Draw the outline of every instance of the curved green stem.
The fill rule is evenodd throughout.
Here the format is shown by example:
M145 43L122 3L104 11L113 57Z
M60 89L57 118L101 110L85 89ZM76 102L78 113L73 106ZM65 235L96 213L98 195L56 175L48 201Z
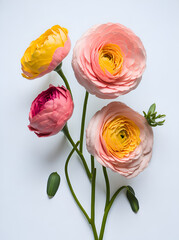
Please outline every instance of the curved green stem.
M103 238L105 227L107 218L109 211L110 210L113 203L117 196L120 192L122 189L127 188L127 186L123 186L121 187L116 191L111 199L108 204L106 208L105 207L105 211L103 217L101 228L99 238L99 240L102 240Z
M72 97L73 100L73 98L72 93L70 87L70 86L67 79L64 74L61 67L57 68L54 70L60 75L64 82L66 86L66 87L69 91Z
M86 172L89 179L91 181L92 176L89 169L85 159L83 155L78 149L75 145L75 144L68 130L67 123L62 130L69 141L74 148L77 153L81 159Z
M92 181L91 185L92 183L91 192L91 224L95 240L98 240L98 237L95 224L95 190L96 174L96 168L94 168L92 177Z
M70 159L77 147L79 143L79 140L74 146L68 157L66 161L65 168L65 174L68 185L72 195L75 201L85 216L87 220L89 223L90 225L91 223L91 221L88 215L82 206L75 194L69 178L68 171L68 164Z
M106 168L103 166L103 172L105 180L106 186L106 197L105 210L110 200L110 187L109 180Z
M83 143L84 131L85 121L86 115L86 111L88 99L89 93L86 91L84 102L83 106L83 110L81 124L80 139L80 145L79 149L82 154L83 151Z
M111 199L109 204L111 204L111 207L113 203L116 198L121 191L122 190L125 188L128 189L128 187L127 186L123 186L119 188L113 195Z

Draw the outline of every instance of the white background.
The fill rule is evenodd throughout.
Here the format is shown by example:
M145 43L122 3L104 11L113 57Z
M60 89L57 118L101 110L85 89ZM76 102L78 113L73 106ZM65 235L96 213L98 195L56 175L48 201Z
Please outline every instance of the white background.
M128 180L109 170L112 194L120 185L129 184L134 188L140 203L140 211L135 215L131 210L124 193L120 194L113 206L109 215L103 240L133 240L179 240L178 222L179 206L179 171L178 146L179 124L178 95L179 81L178 77L179 53L179 34L178 30L179 18L179 0L122 0L99 1L95 0L84 1L36 0L26 1L14 0L0 0L0 69L1 83L0 106L1 115L0 120L1 132L0 147L0 240L47 240L51 239L56 240L62 239L69 240L92 240L93 236L90 227L74 202L67 186L64 174L64 164L71 147L61 132L53 137L39 139L36 135L28 130L28 115L31 103L36 96L43 90L47 89L49 83L58 84L63 84L57 73L53 72L39 79L31 81L24 79L21 75L20 60L29 44L51 26L58 24L68 29L73 48L76 41L86 30L95 24L110 22L118 22L132 29L142 40L147 52L147 68L137 89L124 96L120 96L117 100L125 103L140 113L148 108L152 103L156 101L158 112L167 114L165 126L154 128L154 141L153 156L149 167L142 173L134 179ZM79 140L81 113L85 89L79 85L74 76L71 64L72 50L63 63L63 69L70 83L74 95L75 109L72 117L69 121L69 128L75 141ZM85 209L90 213L90 187L78 158L74 157L70 164L70 175L76 192ZM99 232L105 199L105 187L101 167L97 162L96 224ZM54 198L49 200L46 194L46 184L49 174L53 171L57 171L61 176L61 184L59 190ZM90 96L87 117L87 124L95 112L111 101ZM86 156L89 161L89 156L86 151Z

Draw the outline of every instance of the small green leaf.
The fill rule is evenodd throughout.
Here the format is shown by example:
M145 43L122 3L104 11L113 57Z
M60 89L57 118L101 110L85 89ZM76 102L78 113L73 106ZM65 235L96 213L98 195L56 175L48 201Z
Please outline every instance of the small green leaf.
M151 116L154 120L156 118L157 112L156 112L152 114L151 115Z
M144 110L143 113L145 118L147 115Z
M57 172L52 172L54 173L51 173L48 179L47 186L47 195L50 197L48 198L52 198L56 193L59 187L60 183L60 177Z
M134 196L135 194L135 193L132 187L128 185L127 187L127 191L128 189Z
M144 116L146 119L149 125L153 127L160 126L162 126L164 124L165 120L157 122L156 119L160 119L166 117L166 115L164 114L158 114L158 116L156 111L155 113L156 108L156 104L155 103L151 105L149 109L147 115L143 110Z
M149 119L150 123L155 123L155 119Z
M161 115L159 114L156 118L156 119L159 118L163 118L167 116L165 114Z
M139 203L136 197L135 198L135 193L132 187L128 186L127 187L126 195L129 201L131 207L133 211L133 212L137 213L139 209Z
M156 104L155 103L151 105L148 111L148 113L154 114L152 113L154 113L156 108Z
M157 123L160 127L161 126L164 124L165 120L161 121Z

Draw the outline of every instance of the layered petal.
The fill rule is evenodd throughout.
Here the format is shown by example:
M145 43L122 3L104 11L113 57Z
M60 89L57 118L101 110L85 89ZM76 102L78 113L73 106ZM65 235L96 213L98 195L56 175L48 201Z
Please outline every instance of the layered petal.
M77 42L73 51L72 66L76 77L79 83L86 88L86 90L100 98L111 99L127 93L136 88L141 80L146 64L146 53L143 45L141 41L131 30L120 24L106 23L108 24L97 25L88 30Z
M103 108L94 115L90 122L86 131L86 142L88 151L100 162L103 166L108 167L126 177L131 178L138 175L142 171L146 168L151 158L152 153L153 139L153 133L152 129L143 116L128 107L124 104L120 102L112 102Z
M56 25L49 29L37 39L34 41L32 41L30 45L25 52L21 60L22 76L28 79L34 79L42 76L50 72L56 68L62 61L67 55L69 52L71 47L71 43L68 34L68 30L65 28L60 27L59 25Z
M51 136L56 134L61 130L62 130L64 126L68 120L71 116L73 112L74 105L69 91L64 87L56 87L52 85L50 85L50 87L45 91L38 95L36 99L32 103L29 115L29 119L30 123L28 127L32 131L38 136L41 137Z

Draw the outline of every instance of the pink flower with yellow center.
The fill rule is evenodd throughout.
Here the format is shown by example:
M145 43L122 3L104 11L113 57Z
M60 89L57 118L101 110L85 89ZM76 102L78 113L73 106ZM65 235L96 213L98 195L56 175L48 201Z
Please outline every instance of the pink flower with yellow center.
M59 25L56 25L49 29L43 34L38 38L36 40L32 41L30 45L25 52L21 60L21 64L22 70L23 71L22 76L28 79L34 79L42 76L54 70L62 61L67 55L69 52L71 47L71 43L69 38L68 35L68 30L65 28L60 27Z
M79 83L86 88L86 90L100 98L107 99L111 99L127 93L137 87L142 77L146 64L146 53L143 45L140 39L128 28L120 24L106 23L108 24L97 25L88 30L77 42L74 48L73 53L72 66L76 77Z
M124 104L120 102L112 102L103 108L94 115L89 124L86 133L86 142L88 151L100 162L103 166L108 167L126 177L131 178L136 176L147 167L152 155L153 137L153 133L152 129L145 118L141 115L128 107Z

